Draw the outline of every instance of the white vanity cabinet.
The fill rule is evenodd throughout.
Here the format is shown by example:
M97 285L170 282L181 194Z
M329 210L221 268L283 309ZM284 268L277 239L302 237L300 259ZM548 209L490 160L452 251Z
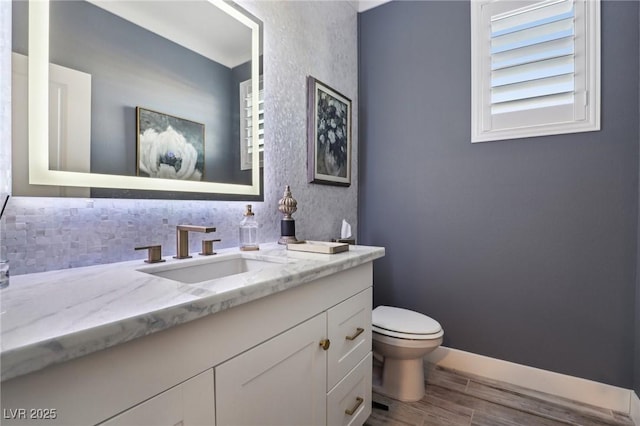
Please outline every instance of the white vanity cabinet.
M144 337L2 382L2 407L4 414L19 408L47 408L56 410L56 419L40 420L2 417L3 425L156 425L332 425L362 425L371 412L371 343L372 265L369 261L218 312Z
M174 387L128 410L101 424L101 426L130 426L134 425L141 426L145 425L154 426L173 426L177 425L190 426L215 425L214 385L213 370L211 369Z
M218 407L216 414L219 425L258 425L262 426L293 425L326 425L326 356L319 344L326 334L326 314L323 313L283 333L247 352L226 362L215 368L216 378L216 392Z
M219 425L325 425L362 424L371 412L371 319L372 291L370 287L320 314L236 357L215 368L217 409L216 416Z

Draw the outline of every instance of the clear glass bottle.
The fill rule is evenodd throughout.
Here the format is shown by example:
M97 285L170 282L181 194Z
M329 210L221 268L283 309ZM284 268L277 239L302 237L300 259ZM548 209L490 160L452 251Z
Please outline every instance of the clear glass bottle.
M240 250L247 251L259 250L259 247L257 238L258 224L252 211L252 206L247 204L244 216L239 227L239 234Z

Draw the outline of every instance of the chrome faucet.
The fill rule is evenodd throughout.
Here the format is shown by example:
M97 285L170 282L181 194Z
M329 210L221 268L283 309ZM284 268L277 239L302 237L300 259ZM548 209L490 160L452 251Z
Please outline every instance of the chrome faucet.
M215 227L210 227L187 225L178 225L176 229L176 256L173 257L177 259L181 259L192 258L189 254L189 249L188 232L197 232L208 233L217 231Z

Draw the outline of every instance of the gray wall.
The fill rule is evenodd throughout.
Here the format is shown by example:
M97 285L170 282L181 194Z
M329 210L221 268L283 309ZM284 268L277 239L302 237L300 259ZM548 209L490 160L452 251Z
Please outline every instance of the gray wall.
M294 214L298 237L305 239L327 239L339 235L341 219L345 219L357 227L358 166L356 160L352 162L352 185L348 188L311 184L306 182L306 76L312 75L353 99L353 157L358 156L357 29L357 12L349 2L271 2L240 0L239 4L264 22L265 116L265 133L264 202L253 203L260 226L259 241L264 242L278 240L281 214L276 210L285 185L289 184L298 203L298 211ZM153 242L162 243L165 255L175 254L175 225L179 223L210 224L218 227L216 236L223 239L220 247L238 246L238 225L244 211L245 202L75 199L15 197L10 200L6 220L6 232L0 236L0 247L7 252L13 273L19 274L118 261L144 257L144 253L133 251L133 247ZM4 57L11 45L11 25L0 25L0 57ZM10 102L7 84L0 86L0 112L8 110ZM10 141L10 126L0 127L0 153ZM7 2L0 2L0 22L7 22L7 7L1 7ZM198 250L202 236L190 237L192 251ZM3 60L0 64L0 75L4 75L11 63Z
M604 1L602 7L602 132L470 144L470 3L460 1L392 2L362 13L359 19L360 134L361 138L359 234L361 243L387 246L387 255L375 267L374 303L411 308L436 318L445 327L445 346L629 388L633 381L635 268L638 213L638 2Z
M640 396L640 281L637 282L636 289L636 296L635 309L636 313L635 334L635 341L634 364L634 389L639 398ZM637 271L640 271L640 261L637 267ZM640 222L640 216L639 218L639 224Z
M637 260L636 269L636 290L635 299L636 303L635 310L636 315L635 330L635 341L634 364L634 389L639 398L640 396L640 207L639 205L638 228ZM640 127L640 113L637 119ZM639 27L640 25L640 13L639 15ZM640 50L638 56L640 59ZM639 93L639 100L640 98L640 91ZM639 174L639 180L640 178L640 172ZM640 81L640 74L639 79Z

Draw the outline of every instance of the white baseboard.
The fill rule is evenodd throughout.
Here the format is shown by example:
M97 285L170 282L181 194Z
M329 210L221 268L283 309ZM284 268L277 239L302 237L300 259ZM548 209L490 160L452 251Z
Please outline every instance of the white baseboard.
M631 390L576 377L566 375L510 362L445 347L440 347L425 357L427 361L440 366L503 382L568 399L616 411L622 413L629 414L636 424L640 426L640 403L636 394ZM632 400L635 396L635 407Z
M633 391L631 391L631 398L630 417L634 423L635 425L640 426L640 399L637 394Z

